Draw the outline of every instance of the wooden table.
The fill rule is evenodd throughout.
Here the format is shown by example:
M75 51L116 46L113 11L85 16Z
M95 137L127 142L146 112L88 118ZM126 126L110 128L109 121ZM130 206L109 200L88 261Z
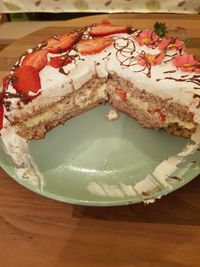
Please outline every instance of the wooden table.
M19 185L2 170L0 170L0 267L17 267L54 266L58 267L65 266L118 266L145 267L154 266L165 267L200 266L200 176L181 189L165 197L151 205L140 204L121 207L102 208L75 206L57 202L31 192ZM100 16L88 17L62 22L34 33L14 43L0 53L0 76L5 75L20 54L27 48L32 46L50 35L69 30L89 23L98 22L105 18L109 18L114 24L132 24L139 28L151 27L156 20L165 22L171 27L179 26L184 28L179 29L181 33L193 39L189 51L200 56L200 17L196 15L164 15L114 14Z

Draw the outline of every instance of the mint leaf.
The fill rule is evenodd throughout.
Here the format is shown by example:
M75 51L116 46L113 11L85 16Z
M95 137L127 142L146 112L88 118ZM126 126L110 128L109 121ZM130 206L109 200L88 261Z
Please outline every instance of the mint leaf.
M187 38L183 40L184 43L186 47L189 46L190 42L191 44L191 39Z
M154 25L154 30L156 34L160 37L164 37L167 31L167 28L165 23L156 22Z

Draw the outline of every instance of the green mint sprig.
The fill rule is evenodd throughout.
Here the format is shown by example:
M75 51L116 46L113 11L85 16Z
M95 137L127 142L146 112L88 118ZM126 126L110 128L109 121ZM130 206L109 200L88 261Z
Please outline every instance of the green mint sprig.
M154 25L154 30L156 34L160 37L164 37L167 31L167 28L165 23L156 22Z

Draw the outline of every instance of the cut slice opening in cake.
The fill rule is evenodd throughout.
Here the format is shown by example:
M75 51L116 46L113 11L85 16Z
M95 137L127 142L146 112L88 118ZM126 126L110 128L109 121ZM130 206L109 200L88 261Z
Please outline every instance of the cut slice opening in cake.
M32 115L25 120L21 122L15 124L16 132L27 140L34 139L39 139L43 138L47 131L48 131L55 127L59 124L63 124L69 119L76 116L81 114L99 105L104 103L107 99L106 90L105 91L106 85L102 80L95 78L88 82L80 89L75 91L64 97L59 101L49 106L45 109L38 113L33 116Z
M18 134L28 140L33 139L38 139L43 138L46 132L57 126L58 124L62 124L69 119L73 117L81 114L101 104L108 102L111 104L118 110L125 113L138 121L141 126L145 128L159 129L163 129L172 134L177 136L190 137L195 132L197 125L193 120L193 113L189 111L188 107L176 102L172 102L171 99L163 99L144 90L140 90L137 88L130 82L116 75L109 75L109 78L105 81L95 77L85 84L78 90L72 92L68 95L62 98L61 100L50 105L36 114L32 115L25 120L15 123L16 130Z

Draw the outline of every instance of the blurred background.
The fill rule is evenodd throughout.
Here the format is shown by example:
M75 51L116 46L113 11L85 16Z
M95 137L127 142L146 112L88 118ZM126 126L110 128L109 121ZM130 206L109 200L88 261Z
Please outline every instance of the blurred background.
M105 13L163 13L200 14L200 0L188 0L184 1L180 0L0 0L0 50L14 41L32 32L47 26L59 20L65 20L79 17Z

